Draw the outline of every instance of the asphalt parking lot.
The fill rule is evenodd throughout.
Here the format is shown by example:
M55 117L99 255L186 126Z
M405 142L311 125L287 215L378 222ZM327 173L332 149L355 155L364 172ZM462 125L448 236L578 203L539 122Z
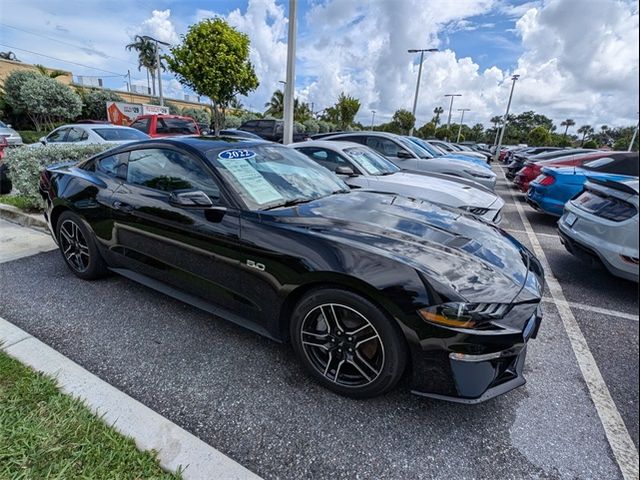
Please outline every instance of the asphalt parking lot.
M384 397L363 402L339 397L314 384L299 367L289 347L272 342L118 276L95 282L83 282L70 273L57 250L0 264L0 316L26 330L65 355L265 478L607 478L623 478L598 408L585 379L594 373L576 360L574 338L566 330L567 310L572 314L633 442L638 446L638 286L581 263L566 253L555 233L555 221L531 210L501 177L497 190L507 202L502 226L530 248L535 240L542 248L566 302L558 307L558 290L546 292L543 325L537 339L531 342L525 372L528 383L522 388L479 405L469 406L418 398L409 394L406 384Z

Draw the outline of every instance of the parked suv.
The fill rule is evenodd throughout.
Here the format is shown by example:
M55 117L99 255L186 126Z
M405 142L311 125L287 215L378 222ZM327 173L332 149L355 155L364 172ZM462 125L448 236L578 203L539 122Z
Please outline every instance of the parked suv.
M200 135L201 131L196 121L193 118L186 116L154 114L138 116L129 126L135 128L147 134L151 137L164 137L182 135Z
M266 140L281 143L283 139L284 125L283 120L269 119L261 119L259 120L251 120L244 123L237 129L255 134ZM293 142L302 141L308 138L307 134L293 133Z

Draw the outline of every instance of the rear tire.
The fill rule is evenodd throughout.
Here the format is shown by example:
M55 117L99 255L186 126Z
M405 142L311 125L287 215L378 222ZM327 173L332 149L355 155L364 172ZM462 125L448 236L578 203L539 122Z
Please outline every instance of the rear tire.
M301 299L294 310L290 324L290 335L294 351L307 370L319 383L338 394L358 398L372 397L383 394L395 386L404 373L407 356L405 342L393 321L376 306L361 296L348 291L327 288L311 291Z
M71 271L77 276L85 280L93 280L101 278L108 274L108 268L98 249L94 235L86 226L83 219L78 215L70 211L65 211L60 216L56 225L56 237L58 241L59 248L65 262Z

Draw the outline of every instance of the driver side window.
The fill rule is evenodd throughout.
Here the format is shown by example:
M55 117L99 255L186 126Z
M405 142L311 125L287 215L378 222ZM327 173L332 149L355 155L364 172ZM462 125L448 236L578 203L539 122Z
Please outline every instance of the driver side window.
M344 159L340 157L340 155L333 151L321 148L304 148L300 150L317 163L331 171L335 172L338 167L351 167L350 163Z
M367 140L366 145L382 154L383 155L389 157L397 157L400 150L400 147L393 142L389 140L384 138L368 137Z
M166 149L143 149L130 151L127 172L127 182L132 184L167 192L189 189L204 191L214 202L220 198L220 190L212 175L197 161L189 156L178 151Z
M69 128L62 128L53 132L46 138L47 142L63 142L67 133L69 130Z

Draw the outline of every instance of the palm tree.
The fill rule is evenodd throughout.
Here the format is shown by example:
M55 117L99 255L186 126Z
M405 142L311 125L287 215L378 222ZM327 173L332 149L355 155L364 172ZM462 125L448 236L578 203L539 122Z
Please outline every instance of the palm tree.
M565 138L567 136L568 128L575 125L575 121L571 119L567 119L562 122L561 121L561 126L565 126L565 130L564 134Z
M586 137L591 135L596 131L589 125L583 125L576 131L580 134L582 134L581 146L583 146L585 141Z
M151 40L140 35L136 35L133 42L125 46L128 51L135 50L138 54L138 71L143 67L147 69L147 77L148 89L149 87L149 75L151 76L152 88L152 92L154 96L156 95L155 82L156 72L158 67L156 59L156 44Z
M38 72L44 76L55 79L56 78L60 76L65 76L69 73L63 70L53 69L48 69L42 65L40 64L35 64L33 65L37 68Z
M265 107L268 109L265 111L265 115L269 115L280 119L283 115L284 107L284 94L282 90L276 90L273 94L269 102L265 103Z
M440 119L440 115L444 112L443 107L439 106L433 110L433 112L435 115L433 122L437 129L437 127Z

